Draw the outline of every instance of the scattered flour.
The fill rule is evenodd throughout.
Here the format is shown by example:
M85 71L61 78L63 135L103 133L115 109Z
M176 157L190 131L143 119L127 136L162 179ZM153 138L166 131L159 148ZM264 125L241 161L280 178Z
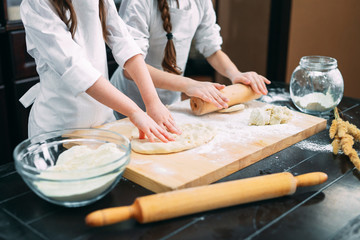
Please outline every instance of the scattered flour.
M268 103L271 103L279 101L286 101L286 102L290 100L290 94L287 92L282 88L277 89L277 88L275 89L270 89L269 93L267 95L263 95L260 99L260 101Z
M326 144L314 142L308 140L304 140L300 142L295 144L294 146L298 147L303 150L307 150L315 152L332 152L333 150L333 148L331 144L330 143Z
M151 164L150 167L151 165L151 170L155 173L161 175L170 175L175 174L175 172L168 168L164 167L160 164Z

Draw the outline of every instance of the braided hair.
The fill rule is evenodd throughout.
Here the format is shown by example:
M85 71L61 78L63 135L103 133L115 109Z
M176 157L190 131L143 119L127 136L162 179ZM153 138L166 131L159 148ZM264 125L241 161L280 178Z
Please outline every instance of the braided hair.
M158 5L161 15L161 17L163 21L163 27L167 34L166 33L167 40L168 38L167 43L164 50L164 58L162 62L162 66L165 71L176 74L180 75L182 73L176 62L176 52L175 47L173 42L172 27L169 9L169 6L167 0L158 0ZM176 0L177 4L179 8L179 4L178 0Z

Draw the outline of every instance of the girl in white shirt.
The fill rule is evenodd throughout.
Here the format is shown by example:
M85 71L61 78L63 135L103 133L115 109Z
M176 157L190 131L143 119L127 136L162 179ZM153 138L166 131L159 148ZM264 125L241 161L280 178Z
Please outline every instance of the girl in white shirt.
M215 70L235 83L249 84L256 93L267 94L266 84L271 83L266 78L254 72L240 72L231 60L221 49L222 39L220 35L220 28L216 23L216 17L211 0L122 0L119 11L121 17L127 25L128 29L145 56L145 61L148 65L149 71L161 100L165 104L171 104L180 99L180 92L184 92L186 95L199 97L206 101L211 102L219 108L226 108L228 99L223 96L220 91L224 86L216 83L200 82L182 76L186 65L192 40L194 39L196 48L207 60ZM111 79L111 83L127 95L142 108L146 107L141 98L139 90L127 72L118 67ZM117 118L122 118L120 114L115 114Z
M62 0L23 0L21 6L21 16L25 28L27 49L29 53L35 60L40 79L40 83L33 87L22 97L21 102L26 106L33 104L29 118L29 136L63 128L82 128L91 127L115 120L112 109L129 117L133 124L139 129L141 137L147 136L150 141L154 141L154 136L165 142L173 139L166 129L174 133L180 134L170 113L160 101L153 84L140 50L129 34L124 23L118 15L113 0L78 0L74 1ZM146 106L147 114L126 96L115 88L108 80L105 41L111 49L115 59L122 69L124 67L138 86Z

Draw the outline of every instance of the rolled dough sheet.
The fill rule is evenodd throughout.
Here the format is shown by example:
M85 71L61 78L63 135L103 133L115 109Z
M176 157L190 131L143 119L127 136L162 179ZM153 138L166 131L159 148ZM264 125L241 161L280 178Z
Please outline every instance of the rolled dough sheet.
M175 141L164 143L157 139L155 142L149 142L148 139L139 139L137 128L133 133L134 138L132 138L131 143L132 150L138 153L145 154L165 154L178 152L194 148L207 143L215 137L216 133L215 129L211 127L200 123L195 124L186 124L179 126L183 134L179 135L174 134ZM137 136L134 135L137 133Z
M217 112L224 113L228 113L240 111L245 109L245 105L243 104L238 104L234 105L230 107L223 109L222 109Z

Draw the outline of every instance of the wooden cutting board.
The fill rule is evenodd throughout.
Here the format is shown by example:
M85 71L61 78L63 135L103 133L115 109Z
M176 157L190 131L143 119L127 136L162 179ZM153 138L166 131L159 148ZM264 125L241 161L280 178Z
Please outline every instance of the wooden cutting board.
M124 173L124 177L154 192L161 192L208 184L216 181L302 140L325 129L327 120L321 118L293 111L293 116L289 123L267 126L249 126L248 123L251 111L257 107L262 107L267 104L257 101L247 102L245 110L233 113L212 113L201 116L196 116L191 113L189 99L170 106L169 108L178 126L182 124L200 122L211 125L217 129L217 134L212 141L202 146L189 150L177 153L157 155L145 155L132 152L130 163ZM127 118L100 126L102 128L118 132L130 138L134 126Z

